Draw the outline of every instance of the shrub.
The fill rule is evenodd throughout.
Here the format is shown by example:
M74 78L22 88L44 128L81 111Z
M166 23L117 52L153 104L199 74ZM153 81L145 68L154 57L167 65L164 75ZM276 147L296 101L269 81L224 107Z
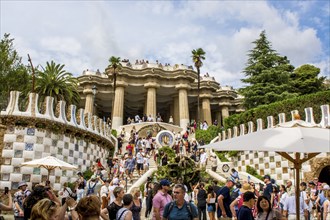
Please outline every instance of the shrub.
M291 110L298 110L300 114L302 120L305 120L304 108L308 107L312 107L315 121L318 122L321 120L321 111L320 106L326 104L330 104L330 90L326 90L328 91L324 91L312 94L297 97L273 103L267 105L263 105L246 111L242 113L233 115L225 119L225 129L232 128L241 124L247 124L247 122L251 121L255 123L258 118L262 118L264 122L267 120L267 116L273 116L276 124L278 121L278 113L285 113L288 121L290 120Z
M246 172L252 175L253 176L254 176L259 179L262 180L263 180L263 177L257 173L257 171L252 167L248 165L246 167Z

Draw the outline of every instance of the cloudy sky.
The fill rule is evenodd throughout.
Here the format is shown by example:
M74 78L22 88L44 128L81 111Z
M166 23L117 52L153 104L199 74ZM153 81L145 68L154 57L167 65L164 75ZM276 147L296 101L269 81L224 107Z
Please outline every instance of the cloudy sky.
M157 60L163 63L192 65L190 50L201 47L206 51L206 59L202 68L202 74L207 72L212 76L222 85L230 85L238 88L243 86L240 80L245 77L242 71L247 60L247 52L254 46L251 42L257 39L264 29L273 47L279 54L288 58L295 67L308 63L319 67L323 75L329 77L330 49L330 4L328 0L300 1L203 1L90 1L86 0L76 1L56 1L0 0L1 20L0 27L1 39L5 33L10 33L15 40L15 47L23 58L23 62L27 64L27 54L29 53L35 66L39 64L45 65L46 61L53 60L57 63L65 64L66 70L78 76L86 69L105 71L110 56L118 56L133 61L137 59L146 59L150 62Z

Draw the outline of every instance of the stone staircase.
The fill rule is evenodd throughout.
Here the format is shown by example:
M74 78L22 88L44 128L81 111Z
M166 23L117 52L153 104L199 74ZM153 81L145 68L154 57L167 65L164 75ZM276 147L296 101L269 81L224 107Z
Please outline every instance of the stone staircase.
M149 172L145 171L144 172L144 173L139 176L137 170L135 169L133 173L133 180L132 182L128 180L126 185L125 187L125 191L128 192L129 192L132 187L139 187L140 184L136 184L138 181L143 183L146 181L140 181L144 179L146 180L148 176L150 176L152 174L151 170L153 170L157 169L157 165L155 160L154 162L154 158L152 155L149 159Z

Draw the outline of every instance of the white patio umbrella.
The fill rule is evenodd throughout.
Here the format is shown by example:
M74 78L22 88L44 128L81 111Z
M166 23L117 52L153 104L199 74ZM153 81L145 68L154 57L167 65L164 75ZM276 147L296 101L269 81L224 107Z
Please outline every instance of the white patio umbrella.
M56 168L58 168L64 170L77 170L77 167L63 161L55 157L51 156L48 156L43 158L34 160L27 162L21 164L21 166L34 167L40 168L42 167L48 170L48 174L47 178L49 181L49 175L50 171Z
M295 120L290 122L280 124L273 128L263 130L255 132L207 145L201 146L201 148L210 148L216 151L247 151L251 150L258 151L274 151L290 161L294 164L294 168L296 172L296 184L295 189L296 195L299 195L299 173L303 163L311 159L320 153L325 152L330 152L330 128L322 128L317 125L307 123L301 120ZM299 220L299 196L296 196L296 207L297 219ZM300 158L300 153L306 153L305 158ZM295 158L291 157L289 153L295 153Z

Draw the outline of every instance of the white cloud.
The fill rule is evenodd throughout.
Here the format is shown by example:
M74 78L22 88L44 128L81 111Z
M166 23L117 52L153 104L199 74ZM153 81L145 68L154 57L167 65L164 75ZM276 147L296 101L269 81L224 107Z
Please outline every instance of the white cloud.
M183 63L192 66L191 55L191 50L201 46L207 53L202 72L208 72L218 80L221 85L241 86L242 71L247 60L247 53L254 45L250 43L256 39L262 30L266 30L267 35L273 46L281 55L288 57L294 65L298 66L305 63L314 63L324 66L322 70L329 72L329 67L325 65L329 58L329 39L320 39L318 33L320 27L314 27L303 25L304 19L324 20L324 16L329 16L329 10L322 11L321 15L315 13L313 17L304 16L316 3L309 3L298 1L293 6L298 5L297 11L292 7L279 7L271 2L263 1L139 1L84 1L80 2L52 1L48 2L36 1L1 1L1 34L9 31L16 39L17 49L22 57L27 53L33 55L34 62L43 64L47 61L54 60L66 65L67 70L77 75L85 69L104 70L108 64L109 57L114 55L130 59L133 63L135 59L148 59L152 61L158 60L163 63Z

